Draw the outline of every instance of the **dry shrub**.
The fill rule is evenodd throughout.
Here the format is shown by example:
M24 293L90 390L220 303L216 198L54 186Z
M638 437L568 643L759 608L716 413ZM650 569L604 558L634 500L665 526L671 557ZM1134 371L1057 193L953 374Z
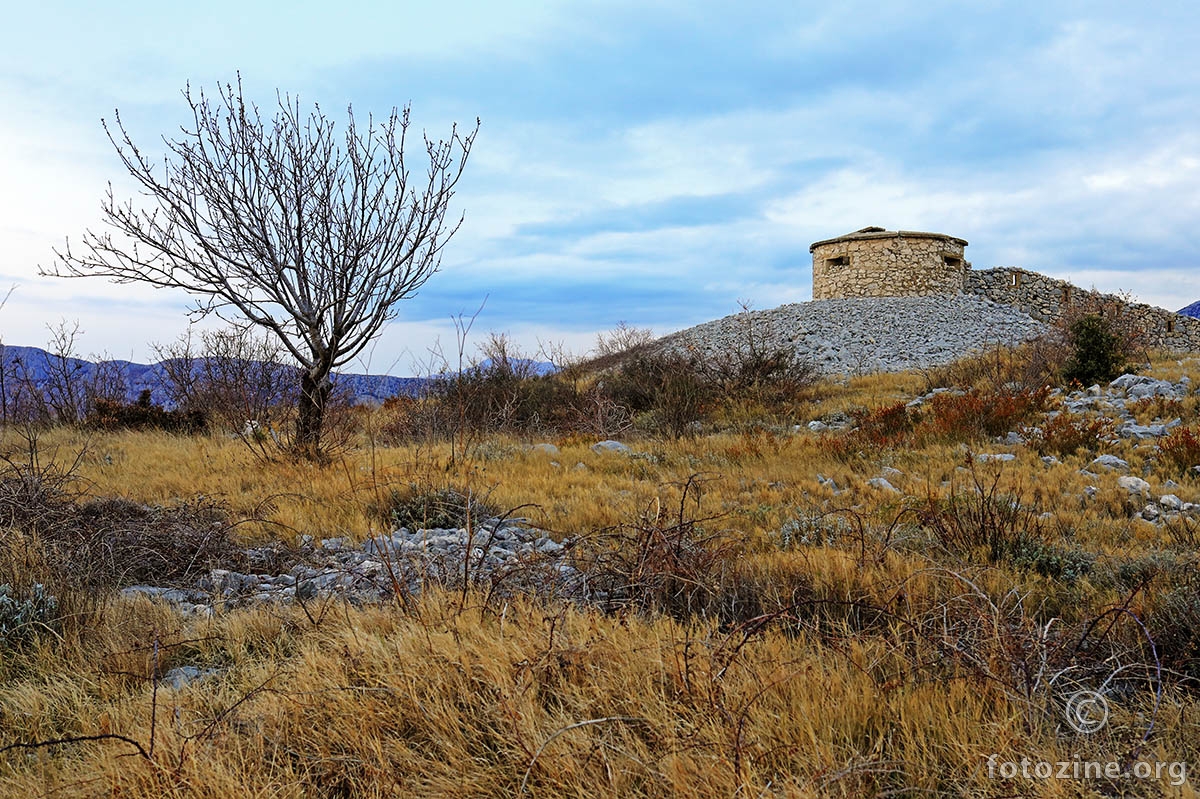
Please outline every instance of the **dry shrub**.
M1160 462L1177 473L1185 473L1194 466L1200 465L1200 438L1191 427L1178 427L1161 439L1157 445L1157 450Z
M256 335L251 328L234 326L223 330L201 332L199 341L194 340L190 330L172 344L155 347L163 373L163 389L170 403L184 411L200 411L217 425L232 432L241 432L247 420L253 420L264 428L271 426L282 431L283 426L277 417L281 409L296 406L301 373L279 341L269 337Z
M500 516L500 512L489 504L486 498L471 491L450 486L434 488L413 483L401 488L392 488L380 503L372 505L369 509L372 516L389 529L405 528L411 531L435 529L460 529L482 521Z
M997 346L987 351L966 356L943 366L934 367L923 371L927 391L937 388L967 388L974 387L986 390L995 390L1006 386L1011 391L1030 391L1057 383L1062 367L1069 355L1069 349L1064 334L1056 331L1015 347Z
M1185 413L1183 403L1179 398L1157 394L1153 396L1144 397L1128 405L1127 409L1139 420L1169 419L1181 416Z
M603 332L597 334L595 353L597 358L605 358L611 356L625 354L632 350L642 349L654 341L655 337L651 329L632 326L623 320L618 322L617 327L607 333Z
M1200 591L1193 573L1185 583L1162 593L1155 602L1148 623L1164 665L1195 680L1200 680Z
M682 486L678 506L668 512L658 500L634 522L602 530L580 538L575 544L573 552L576 566L586 577L592 592L601 607L610 612L632 611L650 615L663 614L683 620L698 616L741 617L748 609L728 601L738 595L733 567L741 548L727 533L707 532L702 525L718 517L695 518L689 514L689 503L698 504L703 478L692 474ZM758 608L754 606L749 615L754 615Z
M10 563L17 552L28 573L21 579L63 583L93 594L142 581L159 585L188 583L216 566L238 566L245 557L233 540L233 527L224 504L202 497L170 507L150 507L118 498L87 499L82 493L72 467L60 468L51 460L44 463L31 436L26 461L8 457L0 468L0 527Z
M85 425L92 428L109 431L123 429L144 430L149 429L194 434L207 430L207 416L202 410L167 410L151 403L151 393L149 389L142 392L135 404L103 399L97 399L85 420Z
M997 471L989 481L985 481L971 456L967 463L971 483L965 492L952 485L948 496L944 499L930 495L917 513L920 525L930 532L937 543L948 552L969 561L974 560L982 551L986 563L995 564L1007 559L1015 553L1030 546L1045 543L1046 536L1035 509L1024 503L1019 491L1012 493L1000 490L1001 471Z
M1109 701L1147 712L1142 730L1153 726L1153 694L1162 691L1160 663L1143 621L1127 608L1132 596L1123 603L1091 615L1086 611L1073 621L1048 615L1027 593L1014 586L1006 590L984 589L974 576L948 570L942 574L957 589L927 610L902 619L899 629L911 663L944 679L957 675L982 689L999 689L1014 705L1025 709L1027 723L1032 729L1050 723L1063 735L1073 732L1066 724L1065 705L1070 696L1083 689L1108 694ZM1123 734L1111 728L1100 734L1106 738Z
M829 439L829 450L842 457L880 449L922 445L932 441L951 442L968 442L1001 435L1017 428L1045 409L1049 398L1049 388L1043 387L1031 390L1021 389L991 391L975 389L960 393L946 392L936 394L920 408L910 408L904 401L872 410L862 409L850 412L855 426L847 435Z
M924 432L935 440L968 441L986 437L1000 436L1018 427L1046 408L1050 390L1043 386L1035 389L1025 389L988 391L973 389L962 394L947 392L933 396L926 405L927 413Z
M1020 430L1029 447L1037 451L1039 455L1052 454L1062 456L1072 455L1081 450L1092 452L1097 451L1102 443L1114 434L1114 426L1112 420L1102 417L1091 419L1065 411L1045 420L1040 427L1025 427Z
M77 502L55 491L31 490L23 481L10 477L0 477L0 522L23 535L43 550L46 568L59 569L75 583L90 590L100 591L147 581L158 585L187 583L217 566L238 566L245 557L231 539L232 527L223 504L205 497L170 507L150 507L118 498L106 498ZM35 492L39 497L31 503L28 498Z
M830 437L827 443L830 451L843 457L878 449L888 449L909 443L920 417L903 402L893 404L875 409L858 408L850 412L853 426L850 432L840 437Z

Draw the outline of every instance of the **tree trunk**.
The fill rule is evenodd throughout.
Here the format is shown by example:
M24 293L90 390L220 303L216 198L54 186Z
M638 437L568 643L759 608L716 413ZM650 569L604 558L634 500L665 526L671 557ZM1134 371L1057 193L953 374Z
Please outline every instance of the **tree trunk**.
M301 455L312 460L320 459L321 454L321 439L326 405L332 390L329 367L324 365L325 359L321 359L313 368L302 372L297 425L296 447Z

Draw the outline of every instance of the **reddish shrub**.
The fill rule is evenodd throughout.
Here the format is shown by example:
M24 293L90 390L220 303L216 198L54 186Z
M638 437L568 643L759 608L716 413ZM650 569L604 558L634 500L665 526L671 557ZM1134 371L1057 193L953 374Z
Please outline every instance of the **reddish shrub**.
M1064 412L1047 420L1038 428L1022 428L1021 433L1026 439L1029 446L1037 451L1039 455L1053 454L1066 456L1073 454L1081 449L1095 452L1104 438L1113 435L1113 422L1105 418L1088 419L1084 417Z
M1160 459L1166 465L1181 473L1196 465L1200 465L1200 438L1195 431L1187 427L1178 427L1159 441L1157 448Z
M931 437L953 441L970 440L988 436L1000 436L1026 422L1035 414L1045 409L1049 393L1048 387L1032 390L1002 391L995 392L973 389L963 394L945 393L937 394L927 403L928 413L924 431Z
M144 390L135 403L127 404L105 399L96 400L94 409L87 416L85 422L89 427L104 430L132 429L136 430L153 429L182 433L199 433L207 429L207 416L199 411L164 410L161 406L152 404L150 390Z
M918 421L918 416L908 408L904 401L896 404L874 409L858 409L850 413L855 428L847 435L829 440L829 448L837 454L845 456L872 449L891 448L901 445L909 441Z

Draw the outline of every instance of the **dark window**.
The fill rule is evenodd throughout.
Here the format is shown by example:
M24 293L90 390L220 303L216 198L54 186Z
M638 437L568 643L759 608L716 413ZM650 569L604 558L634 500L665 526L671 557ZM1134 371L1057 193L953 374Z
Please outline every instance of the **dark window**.
M962 263L962 259L949 255L943 255L943 261L946 266L953 268L958 268Z
M832 258L826 260L826 267L840 267L849 265L849 257L845 255Z

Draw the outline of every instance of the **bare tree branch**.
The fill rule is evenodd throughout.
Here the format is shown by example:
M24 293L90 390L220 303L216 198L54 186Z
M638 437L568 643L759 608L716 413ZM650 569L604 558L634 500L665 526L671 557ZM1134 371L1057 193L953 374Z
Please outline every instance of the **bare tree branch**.
M297 97L277 94L274 115L265 121L257 106L244 100L240 75L236 84L219 85L215 99L188 86L182 91L193 118L176 139L162 138L166 151L160 164L146 156L133 140L118 112L102 124L122 163L149 202L145 207L117 198L110 183L101 207L107 230L85 232L77 247L68 240L42 274L63 277L105 277L118 283L141 283L189 292L196 300L196 314L230 314L270 331L303 368L297 440L301 447L319 454L324 404L331 388L330 371L352 361L396 315L398 302L414 295L440 267L442 251L463 222L448 216L448 208L479 129L479 120L468 133L453 126L447 140L422 139L428 166L423 175L414 174L404 159L411 117L408 106L360 129L350 107L343 134L316 104L306 115Z

